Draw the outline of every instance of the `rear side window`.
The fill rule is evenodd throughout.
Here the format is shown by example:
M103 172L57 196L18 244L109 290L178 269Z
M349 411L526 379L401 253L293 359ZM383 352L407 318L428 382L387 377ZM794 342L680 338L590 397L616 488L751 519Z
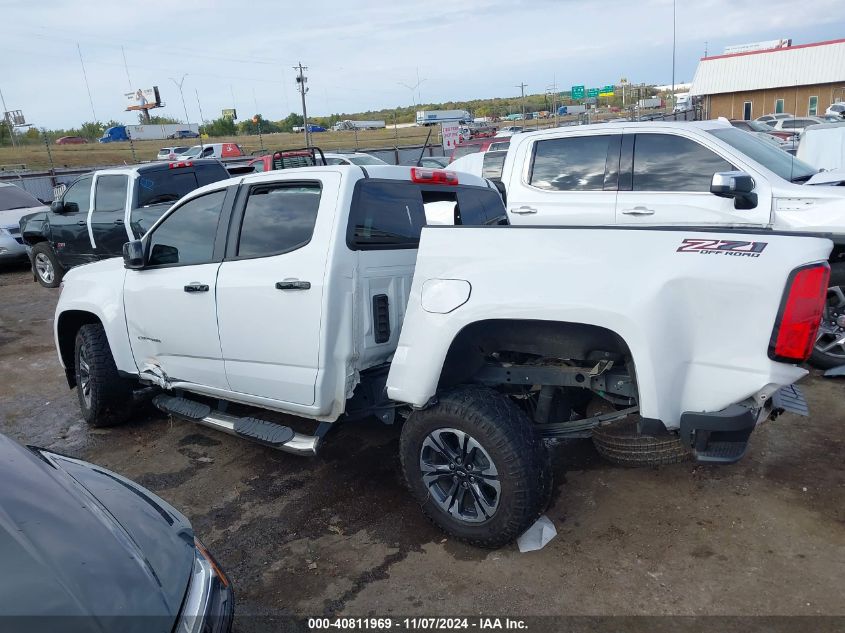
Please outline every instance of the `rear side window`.
M351 249L358 250L408 248L416 248L422 227L426 224L425 212L419 190L401 182L389 182L369 180L359 183L350 219L348 242Z
M309 242L313 234L321 196L321 189L319 183L304 183L306 184L256 186L251 189L247 201L242 222L237 252L237 256L241 258L266 256L284 253L300 248Z
M503 201L497 191L489 189L473 188L465 188L458 191L458 208L457 223L463 225L479 226L507 224L507 214Z
M128 181L128 175L104 175L97 178L95 193L95 203L94 212L108 212L123 211L126 204L126 197Z
M637 134L635 140L633 170L633 191L676 191L709 192L713 174L733 170L732 165L708 149L696 142L683 137L667 134Z
M486 179L493 178L501 178L502 176L504 162L507 152L505 151L501 151L491 152L489 151L484 155L482 167L482 177Z
M529 183L533 186L541 189L563 191L599 191L603 189L611 135L570 136L569 137L539 141L536 143L533 163Z

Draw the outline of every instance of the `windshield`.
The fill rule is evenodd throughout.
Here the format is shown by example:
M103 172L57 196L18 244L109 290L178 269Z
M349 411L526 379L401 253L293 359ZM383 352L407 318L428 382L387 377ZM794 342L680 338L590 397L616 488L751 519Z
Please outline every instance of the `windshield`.
M189 158L198 157L202 150L202 146L194 146L189 150L185 152L182 155Z
M347 159L352 163L356 165L384 165L388 163L378 158L371 156L354 156Z
M753 130L761 132L765 132L767 133L771 131L771 127L763 123L756 121L747 121L748 126Z
M9 210L44 206L43 204L29 193L13 185L0 187L0 211L5 211Z
M728 144L785 180L792 182L803 182L819 171L809 165L777 147L755 136L734 128L708 130L709 133Z

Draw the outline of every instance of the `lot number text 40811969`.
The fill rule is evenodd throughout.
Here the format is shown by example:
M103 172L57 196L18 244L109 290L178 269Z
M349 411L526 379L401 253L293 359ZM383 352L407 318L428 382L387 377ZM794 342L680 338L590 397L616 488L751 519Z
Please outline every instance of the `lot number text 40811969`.
M335 629L353 631L422 630L435 631L458 630L527 630L528 626L524 620L517 618L480 617L476 618L420 617L404 618L400 619L371 617L363 618L309 618L307 623L309 630L315 631Z

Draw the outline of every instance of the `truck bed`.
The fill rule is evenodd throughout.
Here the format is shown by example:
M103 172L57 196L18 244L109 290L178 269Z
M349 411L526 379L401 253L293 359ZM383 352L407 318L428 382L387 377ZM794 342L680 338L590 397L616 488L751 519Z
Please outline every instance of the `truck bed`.
M826 260L833 245L829 238L764 231L595 227L509 227L430 227L423 230L406 318L388 380L389 397L421 407L433 396L450 341L466 326L489 317L557 321L597 325L618 334L629 347L635 368L642 417L659 419L674 429L685 411L717 411L760 392L769 384L788 385L807 373L803 368L769 359L767 351L789 273L804 264ZM465 280L472 287L467 301L443 314L425 310L428 280Z

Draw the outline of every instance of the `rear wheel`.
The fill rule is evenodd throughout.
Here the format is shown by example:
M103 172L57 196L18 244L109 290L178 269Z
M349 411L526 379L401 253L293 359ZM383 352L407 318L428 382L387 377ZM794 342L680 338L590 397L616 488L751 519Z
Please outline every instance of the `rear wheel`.
M838 263L832 266L826 305L816 342L810 358L808 362L815 367L825 369L845 365L845 264Z
M103 326L98 323L83 325L79 330L76 337L74 358L78 400L84 418L89 425L96 427L113 426L125 422L128 416L132 397L132 383L119 376Z
M403 426L400 447L402 466L409 488L427 516L444 531L474 545L494 548L509 543L529 527L542 511L549 496L551 474L544 447L534 433L532 423L522 411L506 397L488 388L466 386L443 394L437 404L427 409L413 412Z
M31 255L33 270L38 281L43 286L49 288L55 288L59 286L65 272L48 242L38 242L32 249Z
M640 434L636 419L627 419L594 428L592 435L594 445L601 456L613 463L625 466L651 466L671 464L689 460L692 455L690 449L683 444L677 435L671 434L652 436Z

